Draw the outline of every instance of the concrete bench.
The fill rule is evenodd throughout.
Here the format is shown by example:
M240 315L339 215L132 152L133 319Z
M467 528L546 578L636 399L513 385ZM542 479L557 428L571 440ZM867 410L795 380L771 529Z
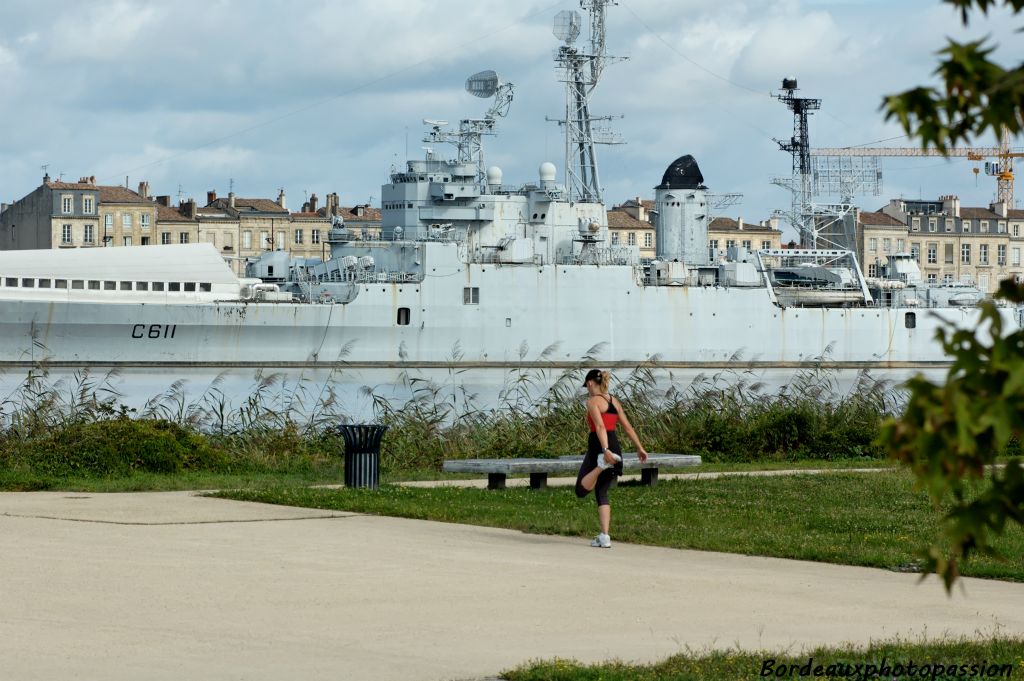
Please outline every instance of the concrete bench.
M507 476L529 474L531 489L542 489L546 487L548 475L561 473L575 475L578 471L583 459L582 455L571 455L553 459L533 458L477 459L445 460L442 467L443 472L488 474L488 489L505 489ZM623 455L623 465L624 471L640 470L642 484L653 485L657 483L659 468L696 466L701 463L701 456L663 453L650 453L647 461L641 464L635 454L627 453Z

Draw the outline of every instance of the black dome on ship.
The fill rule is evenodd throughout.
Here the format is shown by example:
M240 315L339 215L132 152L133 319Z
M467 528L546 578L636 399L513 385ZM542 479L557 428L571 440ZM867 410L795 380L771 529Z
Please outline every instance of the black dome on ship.
M703 188L704 179L697 163L692 155L684 155L675 160L664 173L661 185L656 189L694 189Z

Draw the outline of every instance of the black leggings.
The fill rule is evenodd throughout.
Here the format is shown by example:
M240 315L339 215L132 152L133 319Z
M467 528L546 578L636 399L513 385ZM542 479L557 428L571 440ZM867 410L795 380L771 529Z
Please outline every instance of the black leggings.
M590 432L588 439L588 448L578 474L575 489L576 495L580 498L586 497L590 492L581 485L581 480L589 473L598 467L598 456L603 456L602 449L596 433ZM614 466L606 469L599 475L594 490L597 506L610 505L608 492L616 475L622 474L622 463L620 462ZM609 448L615 453L621 455L622 451L615 430L607 432Z

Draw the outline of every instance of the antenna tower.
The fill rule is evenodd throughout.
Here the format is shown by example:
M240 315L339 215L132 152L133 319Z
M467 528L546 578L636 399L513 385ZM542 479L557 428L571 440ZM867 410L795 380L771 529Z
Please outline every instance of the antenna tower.
M782 82L782 91L774 96L793 112L793 135L789 141L774 139L781 149L792 155L792 173L790 178L773 178L773 183L789 190L793 194L790 212L779 211L779 214L796 229L800 237L801 246L805 248L816 248L816 233L812 194L812 184L808 119L809 114L821 108L821 99L801 98L796 96L797 82L796 78L784 78Z
M493 97L493 103L481 119L461 119L458 131L447 130L448 122L425 119L424 124L431 126L431 130L424 136L423 141L429 143L452 143L457 149L457 159L459 163L473 164L477 165L477 178L482 187L485 180L484 154L482 139L482 135L494 135L498 118L505 117L509 111L515 89L512 83L503 82L494 70L485 70L470 76L467 80L465 86L466 91L475 96L484 99Z
M565 126L565 161L566 183L570 201L599 203L603 202L595 148L596 144L622 144L622 139L606 128L598 128L594 122L612 120L613 116L591 116L589 98L597 86L608 62L615 59L607 54L606 41L606 8L617 3L613 0L580 0L580 7L590 14L590 51L579 49L575 44L581 30L582 18L577 11L563 10L555 16L553 31L555 37L563 42L556 54L556 63L563 74L561 79L566 85L566 103L565 118L557 121Z

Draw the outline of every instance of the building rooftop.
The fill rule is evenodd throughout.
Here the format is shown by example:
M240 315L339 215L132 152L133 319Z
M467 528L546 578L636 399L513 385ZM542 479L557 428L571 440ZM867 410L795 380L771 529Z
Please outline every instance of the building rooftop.
M182 213L179 207L173 207L167 206L157 203L157 222L195 222L195 220L187 217Z
M961 207L960 212L960 218L965 219L1002 220L1002 216L994 212L988 208L974 207Z
M879 211L875 212L865 211L861 211L859 215L859 222L863 225L875 226L896 227L904 228L907 226L898 219L886 213Z
M647 229L652 230L654 226L647 222L639 220L624 211L612 209L607 212L608 226L612 229L629 229L638 230Z
M712 219L709 225L709 229L718 231L727 230L739 230L739 224L738 220L726 217L718 217ZM775 230L768 224L763 225L757 222L744 222L743 227L743 231L782 231L780 230Z

